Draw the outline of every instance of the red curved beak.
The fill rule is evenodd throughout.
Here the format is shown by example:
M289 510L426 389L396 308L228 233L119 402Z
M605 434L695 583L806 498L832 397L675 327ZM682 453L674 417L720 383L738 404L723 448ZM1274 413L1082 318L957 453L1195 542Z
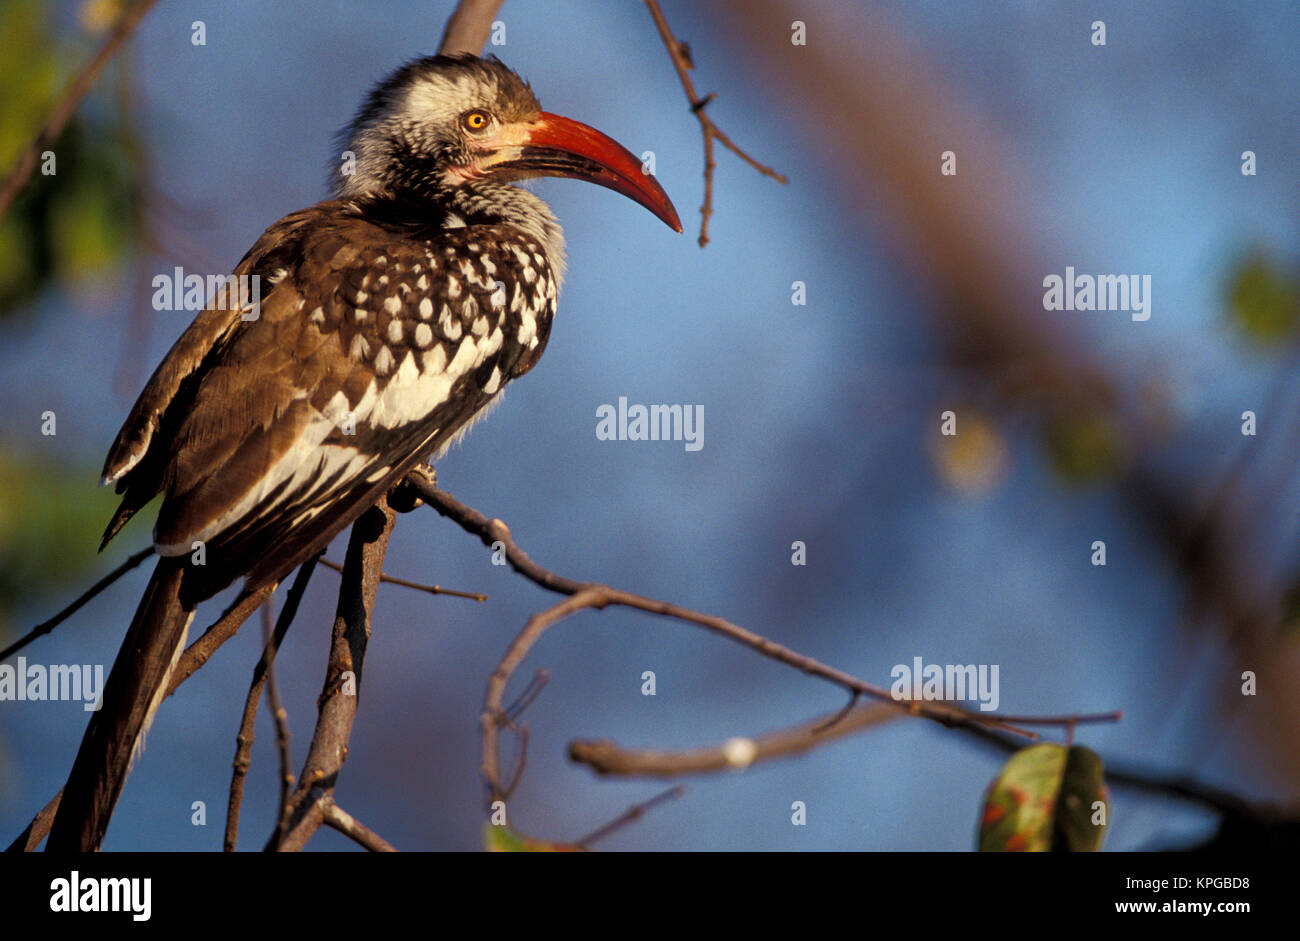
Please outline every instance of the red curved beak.
M589 126L565 117L545 112L533 121L518 126L511 145L503 149L489 165L490 173L502 172L515 176L560 176L585 180L611 189L641 204L678 233L682 231L680 220L670 199L653 175L645 172L642 162L613 139Z

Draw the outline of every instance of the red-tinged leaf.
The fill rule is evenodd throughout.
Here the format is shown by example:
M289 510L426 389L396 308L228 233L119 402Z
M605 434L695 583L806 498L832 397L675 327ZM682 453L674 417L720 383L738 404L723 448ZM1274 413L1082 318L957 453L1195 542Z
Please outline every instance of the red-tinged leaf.
M982 814L978 846L981 851L1095 851L1100 849L1109 820L1109 793L1104 784L1102 761L1093 751L1083 747L1045 743L1025 748L1011 757L989 789Z

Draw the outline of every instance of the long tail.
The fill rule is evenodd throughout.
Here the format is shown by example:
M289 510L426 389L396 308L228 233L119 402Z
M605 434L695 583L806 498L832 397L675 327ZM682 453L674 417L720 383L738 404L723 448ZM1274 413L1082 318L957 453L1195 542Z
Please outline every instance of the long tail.
M47 851L97 851L137 750L167 690L172 672L184 647L193 609L182 604L180 587L189 557L159 559L103 690L101 707L92 715L61 798L46 845Z

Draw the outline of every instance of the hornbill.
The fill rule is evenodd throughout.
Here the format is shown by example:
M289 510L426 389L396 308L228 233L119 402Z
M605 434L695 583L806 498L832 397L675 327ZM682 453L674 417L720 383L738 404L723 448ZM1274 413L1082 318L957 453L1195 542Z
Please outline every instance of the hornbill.
M635 200L679 233L680 221L665 191L630 152L592 127L543 111L528 84L494 58L433 56L410 61L374 88L340 138L343 148L333 198L289 215L269 227L234 269L234 276L257 276L261 292L224 291L199 314L155 370L110 449L102 476L123 498L104 535L105 544L158 492L163 496L153 534L158 560L78 751L48 839L47 850L97 850L139 743L166 691L196 605L243 576L247 591L276 582L322 550L419 462L436 459L500 398L507 383L532 369L546 346L565 265L562 231L546 202L512 182L541 175L571 177L603 185Z

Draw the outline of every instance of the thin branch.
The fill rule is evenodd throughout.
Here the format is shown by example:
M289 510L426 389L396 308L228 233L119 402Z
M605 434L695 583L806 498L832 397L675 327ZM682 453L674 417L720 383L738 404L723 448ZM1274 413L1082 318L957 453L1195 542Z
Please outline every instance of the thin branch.
M291 798L291 803L286 809L286 815L293 815L289 818L281 820L264 849L268 852L300 851L324 822L324 811L329 798L329 791L317 792L309 801L305 799L307 795L295 791Z
M63 790L61 789L33 819L25 830L7 847L6 852L34 852L48 833L62 797Z
M645 0L660 35L674 66L690 104L690 109L700 123L704 149L704 196L701 208L701 224L698 242L702 249L709 243L708 227L713 211L713 188L716 163L714 157L714 141L717 140L761 174L784 184L788 183L787 177L755 159L733 142L731 138L718 128L706 112L706 108L716 96L712 93L702 97L696 91L690 72L694 65L687 45L675 38L657 0Z
M680 798L686 793L685 785L677 785L644 802L634 805L618 817L577 841L575 845L585 848L595 842L608 836L632 822L644 816L651 810L660 805Z
M539 668L524 690L515 701L505 709L505 716L509 722L516 722L524 711L528 709L536 699L549 681L550 677L549 671Z
M168 691L169 696L196 671L203 666L215 651L235 634L242 625L273 592L278 583L271 583L251 592L243 590L217 620L192 644L183 653L174 672Z
M436 488L436 479L427 468L417 467L408 474L403 482L416 492L422 500L438 513L454 522L466 531L479 537L485 546L492 548L499 542L504 551L506 560L512 569L542 587L558 593L571 595L583 589L587 585L555 574L538 565L515 543L507 525L499 519L489 519L477 511L461 503L448 492Z
M734 738L718 745L679 751L626 749L608 740L571 742L568 752L570 760L587 765L600 775L673 777L688 774L743 770L757 763L800 754L836 739L845 737L899 717L903 713L882 703L870 703L856 707L846 714L839 712L754 738Z
M263 687L270 675L276 654L295 616L306 588L316 564L315 557L300 566L270 637L265 642L263 652L254 670L237 737L237 746L229 792L224 848L227 853L235 850L245 777L251 764L251 750L254 739L254 722ZM270 599L264 605L269 613Z
M1123 712L1118 710L1099 713L1080 713L1043 716L1013 715L999 714L1000 718L1009 723L1021 725L1045 725L1061 727L1070 730L1079 725L1086 724L1116 722L1123 721Z
M157 0L138 0L123 12L95 56L70 82L56 103L44 125L20 157L0 188L0 218L4 215L31 176L39 162L42 154L56 143L81 102L89 92L108 63L130 37Z
M502 727L509 728L517 734L519 743L518 754L513 773L508 783L500 787L498 795L500 799L508 802L513 796L522 779L527 766L528 749L530 738L528 726L516 726L507 718L501 722Z
M322 822L346 835L365 848L373 852L398 852L394 846L341 809L331 798L324 802Z
M849 715L860 699L860 695L856 691L851 693L849 699L843 707L835 713L831 715L820 725L815 727L811 730L814 735L828 730L842 721Z
M461 0L449 18L439 48L439 53L446 55L469 53L477 55L489 39L494 19L504 0Z
M290 793L295 781L292 758L291 737L287 711L283 704L280 694L273 661L268 664L266 689L268 707L276 732L277 753L279 758L279 795L277 819L283 814ZM269 643L273 635L274 627L272 623L270 605L263 605L264 617L264 644Z
M325 804L332 799L333 788L348 752L348 742L355 717L373 608L385 555L396 514L386 498L362 515L353 526L346 554L324 686L318 709L318 718L309 750L296 786L266 846L269 851L299 851L325 820Z
M529 744L529 730L527 726L519 725L518 720L536 699L549 681L550 675L546 669L538 669L531 680L517 699L503 710L499 718L499 725L516 733L518 740L518 756L509 783L501 787L501 797L507 801L512 797L526 770Z
M0 652L0 662L21 650L38 638L47 634L121 577L136 567L154 552L154 547L150 546L131 555L122 563L94 584L74 601L52 617L33 628L30 632Z
M382 573L380 582L392 584L436 595L448 595L483 602L488 600L488 594L447 589L437 585L431 585L405 580ZM321 564L327 568L339 573L343 572L343 566L330 560L321 558Z

